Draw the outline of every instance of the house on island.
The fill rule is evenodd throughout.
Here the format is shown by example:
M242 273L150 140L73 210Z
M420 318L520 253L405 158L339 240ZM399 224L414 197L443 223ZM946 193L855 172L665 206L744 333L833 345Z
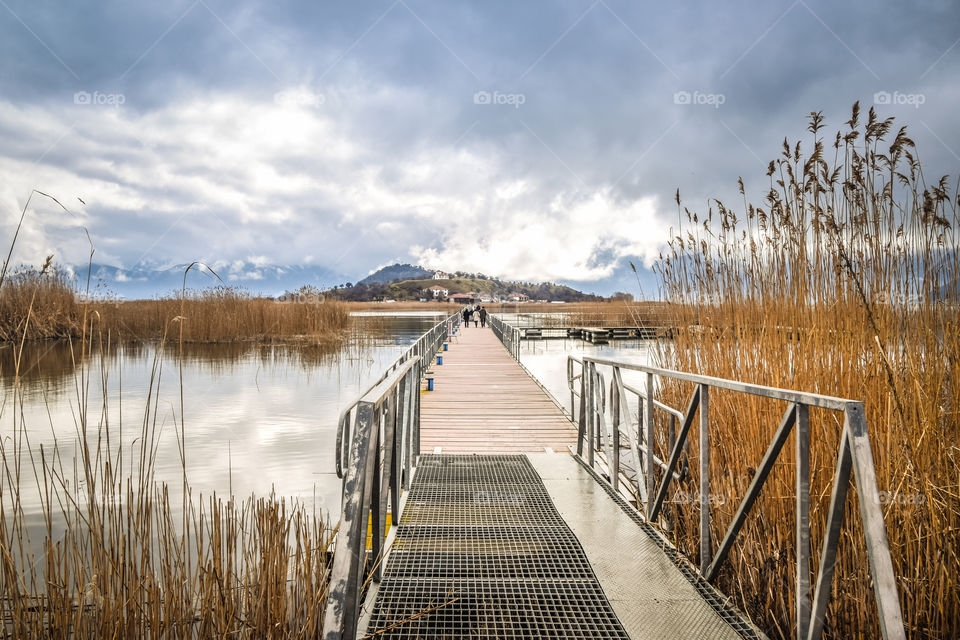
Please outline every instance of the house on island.
M509 295L508 301L513 302L527 302L529 299L529 295L522 293L516 292Z
M446 288L439 286L435 285L427 289L433 299L445 299L449 296L449 292Z
M433 275L433 279L438 280L448 279L450 278L450 274L442 271L435 271Z

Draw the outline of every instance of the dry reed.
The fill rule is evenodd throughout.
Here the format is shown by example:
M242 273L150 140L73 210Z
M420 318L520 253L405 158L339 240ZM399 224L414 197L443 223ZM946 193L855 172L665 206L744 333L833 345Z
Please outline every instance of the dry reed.
M22 355L14 359L13 384L0 413L10 427L0 446L0 619L4 636L15 638L195 638L218 637L261 638L318 637L321 631L330 566L330 547L335 533L321 517L300 504L270 498L227 499L217 496L195 499L184 472L182 487L154 482L154 465L161 427L157 420L164 349L162 340L155 350L148 399L134 442L122 438L121 425L88 422L88 405L108 400L86 397L90 378L109 375L105 354L110 350L102 331L90 338L97 319L89 312L82 321L75 366L77 398L76 453L31 445L29 433L37 426L24 424L22 409L24 390L19 377ZM187 455L181 395L178 447L181 460ZM25 508L26 491L37 491L40 509Z
M762 206L748 204L742 180L743 211L738 213L717 200L704 217L684 208L677 192L681 224L657 268L679 333L658 355L662 366L762 384L864 400L904 618L910 637L953 638L960 636L960 419L960 262L956 189L951 194L946 177L928 185L907 131L871 112L863 124L857 103L845 129L825 141L821 113L810 114L811 153L784 141L782 155L768 166L770 186ZM790 637L795 624L794 470L791 438L718 582L773 637ZM711 441L712 535L715 547L730 521L785 407L718 391L710 401ZM828 638L880 637L855 495L849 496L827 628ZM818 558L840 430L835 414L811 411L811 515L814 557ZM696 506L679 504L675 542L694 558L697 554ZM674 406L683 406L689 387L665 385L661 395ZM698 480L695 468L687 488L695 492Z
M305 339L334 341L343 336L349 325L349 311L344 303L313 297L283 301L256 297L236 288L222 287L176 293L167 298L152 300L120 301L77 295L63 273L48 266L44 269L23 269L9 277L0 289L0 342L25 339L79 337L84 313L97 319L99 329L120 340L157 340L168 330L171 319L178 318L185 342L220 342L238 340L300 340ZM28 309L31 317L27 323Z
M523 324L527 326L558 327L578 326L583 327L665 327L672 319L665 304L658 302L650 302L605 301L603 302L582 302L555 304L529 303L518 304L500 303L485 305L494 312L510 315L515 313L529 316Z

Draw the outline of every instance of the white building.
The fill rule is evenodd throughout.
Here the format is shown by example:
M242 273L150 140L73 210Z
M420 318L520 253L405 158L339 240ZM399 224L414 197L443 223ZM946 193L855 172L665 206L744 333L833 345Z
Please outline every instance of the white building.
M433 286L426 290L429 291L434 299L443 298L447 298L449 294L448 289L438 286Z
M433 279L437 280L448 279L450 278L450 274L447 273L442 271L435 271L433 275Z

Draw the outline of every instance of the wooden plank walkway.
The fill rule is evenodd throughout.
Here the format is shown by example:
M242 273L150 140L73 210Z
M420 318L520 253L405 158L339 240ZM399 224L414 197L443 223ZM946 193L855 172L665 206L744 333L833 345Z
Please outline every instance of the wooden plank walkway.
M489 328L461 327L457 335L449 344L449 350L442 353L443 365L430 365L435 374L435 390L421 395L421 453L432 453L440 446L443 453L503 453L542 452L549 448L559 452L576 443L576 429L552 399L511 356Z

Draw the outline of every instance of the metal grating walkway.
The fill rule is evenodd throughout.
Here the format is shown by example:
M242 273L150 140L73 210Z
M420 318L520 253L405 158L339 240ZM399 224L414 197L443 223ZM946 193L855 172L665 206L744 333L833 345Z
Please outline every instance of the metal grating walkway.
M374 603L366 633L377 638L594 638L613 639L628 638L594 574L580 543L560 516L537 472L524 455L423 455L420 461Z

